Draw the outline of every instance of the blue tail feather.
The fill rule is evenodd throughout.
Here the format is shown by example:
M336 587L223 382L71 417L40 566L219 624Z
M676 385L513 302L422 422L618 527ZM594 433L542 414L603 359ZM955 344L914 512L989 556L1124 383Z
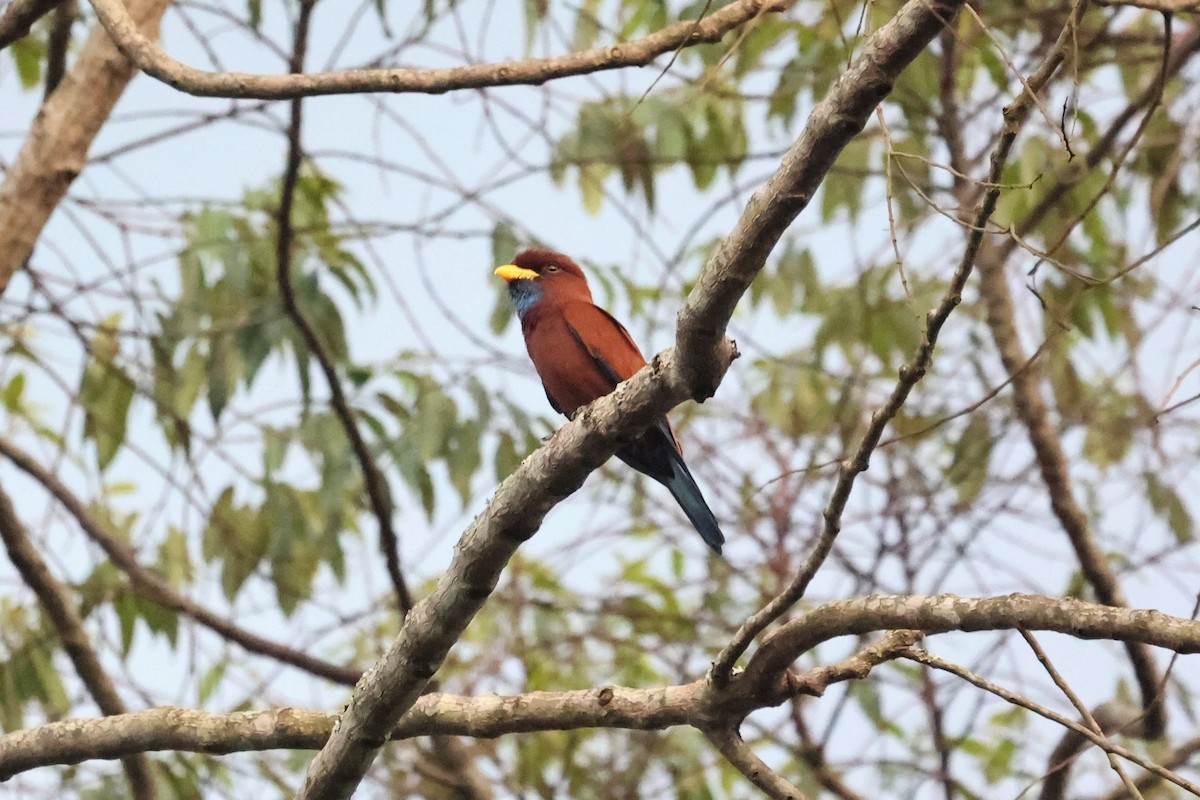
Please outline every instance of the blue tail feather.
M678 502L686 515L708 546L714 550L717 554L721 554L725 539L714 515L708 506L698 486L680 455L672 450L671 466L673 475L663 482Z

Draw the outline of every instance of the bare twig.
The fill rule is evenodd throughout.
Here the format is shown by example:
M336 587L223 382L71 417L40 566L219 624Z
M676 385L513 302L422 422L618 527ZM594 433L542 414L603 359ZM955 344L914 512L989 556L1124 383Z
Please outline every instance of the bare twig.
M1090 711L1054 666L1047 655L1034 636L1028 631L1023 629L1019 632L1033 652L1040 663L1055 684L1065 695L1080 714L1085 723L1093 732L1107 742L1105 732ZM1106 752L1111 766L1132 797L1143 800L1142 796L1117 758L1110 750Z
M494 794L491 786L474 763L472 753L459 738L445 735L430 736L430 753L433 761L448 780L448 786L454 790L455 800L493 800Z
M1158 758L1157 763L1166 769L1173 770L1186 764L1200 752L1200 735L1187 740L1164 756ZM1139 790L1147 791L1161 784L1162 778L1154 773L1143 773L1134 781ZM1119 786L1106 795L1102 796L1099 800L1127 800L1130 796L1123 786Z
M949 594L932 596L895 596L877 595L827 603L781 626L766 638L750 660L744 672L736 675L730 686L765 687L794 660L828 639L880 630L913 630L933 634L952 630L969 631L1017 629L1061 631L1082 639L1102 638L1151 644L1183 653L1200 652L1200 623L1147 610L1131 610L1068 599L1016 594L1001 597L969 598Z
M1173 14L1200 11L1200 0L1094 0L1098 5L1108 7L1121 7L1125 6Z
M1138 765L1162 779L1175 784L1196 796L1200 796L1200 787L1161 765L1150 761L1094 732L1088 728L1069 718L987 680L962 667L942 659L926 651L914 649L905 656L913 660L953 674L974 685L999 697L1068 728L1091 741L1098 747Z
M128 709L101 663L86 634L83 620L66 587L55 578L31 541L25 528L18 518L8 494L0 487L0 534L11 561L24 582L33 591L54 628L79 677L103 714L112 716L126 713ZM135 800L153 800L157 797L151 765L145 754L127 754L122 762Z
M840 800L867 800L864 796L857 792L848 785L838 771L831 767L826 758L824 744L812 735L803 716L801 701L797 698L790 703L790 715L800 743L797 749L797 757L802 759L821 786Z
M406 617L414 603L400 566L397 536L392 521L393 509L386 480L366 444L346 396L336 367L312 324L305 318L297 302L292 281L291 251L293 238L292 211L302 158L302 97L292 99L287 139L288 145L278 212L277 263L276 273L283 310L299 332L307 348L319 365L329 387L331 404L359 464L371 508L379 527L379 544L393 588L401 617ZM296 26L293 53L290 66L292 74L303 72L309 25L316 0L302 0Z
M902 652L916 644L925 634L920 630L895 630L889 632L878 642L864 648L848 658L835 664L814 668L799 676L793 676L789 673L788 688L792 693L816 696L822 695L828 686L840 682L865 679L876 666L894 659Z
M78 0L60 0L55 9L47 47L44 87L44 97L48 98L61 82L65 73L67 56L70 43L71 29L78 16Z
M728 728L705 730L707 737L724 757L733 766L756 787L773 800L806 800L806 795L763 762L745 742L736 729Z

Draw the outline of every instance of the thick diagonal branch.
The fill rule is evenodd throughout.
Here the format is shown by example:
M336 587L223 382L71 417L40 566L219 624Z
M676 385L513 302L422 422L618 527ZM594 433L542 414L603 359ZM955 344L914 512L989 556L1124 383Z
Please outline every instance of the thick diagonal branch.
M92 142L134 74L134 67L116 48L100 25L95 25L90 33L72 67L41 108L23 145L0 187L0 296L4 293L12 277L26 262L49 217L82 169ZM135 29L150 37L156 31L161 17L171 0L128 0L127 15Z

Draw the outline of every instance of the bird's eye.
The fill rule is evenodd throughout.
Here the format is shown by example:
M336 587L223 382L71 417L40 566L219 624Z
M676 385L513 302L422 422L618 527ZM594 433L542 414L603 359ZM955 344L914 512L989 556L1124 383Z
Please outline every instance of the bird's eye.
M546 271L550 273L556 273L561 269L557 265L551 264L546 267Z

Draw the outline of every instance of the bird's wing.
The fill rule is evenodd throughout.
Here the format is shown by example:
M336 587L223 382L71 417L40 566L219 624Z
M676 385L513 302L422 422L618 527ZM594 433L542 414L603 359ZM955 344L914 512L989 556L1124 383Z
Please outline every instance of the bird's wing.
M610 391L622 381L631 377L647 363L640 350L625 327L605 310L591 303L579 301L563 304L563 316L570 334L611 382ZM664 417L647 432L646 436L653 439L652 433L656 428L677 451L681 453L681 447L669 422Z
M630 377L646 364L645 359L629 333L617 320L601 308L591 303L580 301L564 303L561 310L569 332L578 344L582 347L611 382L613 389L620 382Z
M555 400L548 389L543 385L545 395L550 405L554 410L556 412L562 414L567 414L566 413Z

